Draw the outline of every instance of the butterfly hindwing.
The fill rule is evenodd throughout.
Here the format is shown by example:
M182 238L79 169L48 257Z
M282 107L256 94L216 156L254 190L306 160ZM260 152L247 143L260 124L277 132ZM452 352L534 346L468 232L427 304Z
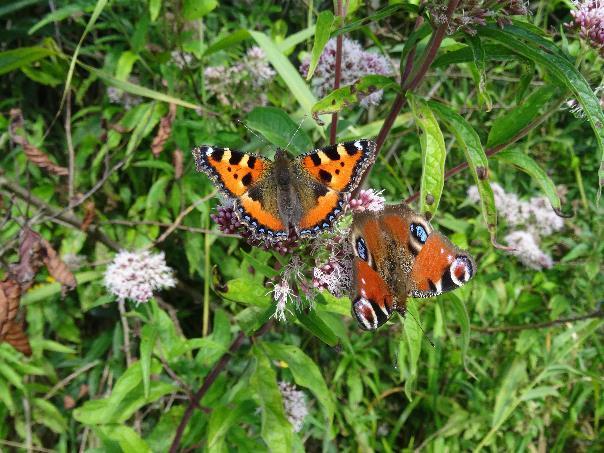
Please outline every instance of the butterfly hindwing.
M394 301L387 284L381 276L365 261L356 256L353 261L353 291L354 295L352 299L352 314L357 319L359 326L365 330L375 330L388 321L395 307Z
M225 194L230 197L238 197L242 195L261 179L265 177L272 164L269 160L255 154L245 153L227 148L223 148L208 146L201 146L193 150L193 154L197 171L206 173Z
M365 171L375 161L376 147L375 142L368 140L357 140L324 147L298 157L303 169L315 179L329 188L339 192L349 192L355 189Z

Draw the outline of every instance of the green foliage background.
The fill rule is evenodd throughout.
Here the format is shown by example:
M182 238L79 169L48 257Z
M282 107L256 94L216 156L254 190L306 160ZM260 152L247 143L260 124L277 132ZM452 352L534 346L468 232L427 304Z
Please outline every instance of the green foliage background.
M17 258L18 234L26 219L64 255L79 255L78 288L62 298L58 285L41 272L35 285L23 298L33 355L27 359L4 343L0 350L0 449L41 447L59 451L167 451L192 394L242 331L251 336L275 309L266 284L275 256L236 239L221 237L209 219L216 200L197 204L174 232L159 244L180 283L146 305L126 307L135 365L126 366L123 330L117 305L103 286L103 270L115 253L101 236L127 250L152 245L183 210L214 191L209 179L195 172L189 150L203 143L260 151L267 146L234 120L242 120L273 144L284 146L302 115L341 108L337 139L375 138L400 88L390 80L381 80L386 93L379 107L360 109L350 89L331 94L327 103L316 99L297 70L303 53L316 51L340 29L329 2L218 2L214 0L80 2L23 0L0 6L0 164L1 204L0 277ZM488 159L491 179L525 199L543 192L561 211L574 213L563 231L548 237L542 245L555 258L554 268L534 272L491 244L492 235L502 236L505 225L487 228L495 213L486 187L482 207L466 201L472 170L447 178L433 223L476 258L479 273L465 288L433 300L409 301L410 318L396 319L375 333L361 332L349 314L348 302L320 296L314 311L299 313L242 345L211 386L185 429L181 447L202 451L320 451L460 451L488 449L494 451L600 451L604 444L602 387L604 371L601 316L566 322L556 321L600 313L604 294L602 209L596 205L603 115L591 88L601 83L602 60L561 25L569 20L569 1L531 1L534 15L503 29L490 24L471 37L459 31L445 39L423 82L397 118L367 183L395 203L415 193L429 176L443 178L437 166L423 166L419 133L444 135L447 170L469 159L474 174L486 151L505 144L506 151ZM246 112L219 103L204 89L204 67L237 62L251 45L261 46L278 75L266 92L270 106ZM418 56L429 44L431 27L412 33L418 9L412 2L393 2L377 12L363 1L350 3L344 32L398 60L405 57L410 36L418 38ZM68 166L68 139L75 152L73 187L83 195L94 188L95 220L88 233L53 215L69 206L66 178L53 176L28 162L21 147L9 140L9 109L22 109L26 137L61 165ZM310 412L301 431L294 433L284 411L278 380L294 382L306 392ZM298 152L326 144L327 129L308 119L291 146ZM151 155L151 143L170 102L178 106L170 137L159 157ZM107 88L111 86L143 99L131 108L108 102ZM577 118L561 107L571 97L582 103L586 117ZM180 176L171 156L174 149L184 151L184 172ZM416 117L418 108L434 112L434 123L425 125ZM193 60L180 69L172 52L193 54ZM83 205L65 211L80 222L85 213ZM20 187L41 203L27 203L14 187ZM506 146L526 126L534 126L522 139ZM553 185L565 185L567 191L561 203Z

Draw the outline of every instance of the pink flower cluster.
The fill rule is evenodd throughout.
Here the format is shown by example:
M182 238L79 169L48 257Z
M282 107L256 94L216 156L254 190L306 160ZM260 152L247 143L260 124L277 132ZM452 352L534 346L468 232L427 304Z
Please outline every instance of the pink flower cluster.
M107 290L121 300L129 299L139 303L148 302L156 291L175 286L176 282L174 278L172 269L166 265L164 253L153 254L148 251L131 252L121 251L115 257L111 264L107 267L104 277L104 283Z
M535 269L551 268L553 264L553 259L539 248L540 239L563 229L564 225L563 219L554 212L548 200L544 197L534 197L527 201L520 200L516 194L508 193L497 183L492 183L491 186L493 190L496 207L499 215L505 219L508 226L515 229L505 237L507 244L516 250L509 252L517 257L525 266ZM478 203L480 199L477 187L473 185L468 191L468 196L471 201Z
M573 22L566 25L572 28L579 30L579 35L589 43L593 47L599 51L601 56L604 56L604 3L600 0L588 0L580 1L574 0L573 3L576 9L570 12L573 17Z
M361 78L368 75L389 75L394 72L392 65L388 59L380 54L364 50L359 42L343 37L342 49L341 80L340 86L351 85ZM323 98L334 89L336 54L336 38L332 38L326 45L320 58L311 82L311 86L316 96ZM383 90L378 90L364 97L359 103L364 107L379 104L383 94ZM307 75L310 64L310 55L303 59L299 70L303 77Z
M461 0L447 26L447 34L452 34L460 30L472 35L476 35L476 26L482 25L486 25L487 19L491 18L495 19L498 25L502 27L506 24L511 23L512 16L529 14L528 1L518 0ZM446 9L447 9L446 1L440 0L432 0L428 5L432 20L435 25L439 26L447 23Z

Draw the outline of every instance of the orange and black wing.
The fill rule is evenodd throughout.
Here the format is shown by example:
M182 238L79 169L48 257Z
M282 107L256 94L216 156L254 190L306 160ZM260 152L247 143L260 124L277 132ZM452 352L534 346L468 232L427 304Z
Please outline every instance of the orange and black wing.
M376 143L369 140L358 140L325 147L297 157L304 170L314 179L332 190L343 193L350 192L356 188L365 172L375 159L376 151Z
M260 156L229 149L209 146L196 147L192 152L195 160L196 170L199 172L204 172L224 194L230 197L239 197L249 190L250 187L266 176L272 165L270 161Z
M225 195L236 200L236 209L241 221L253 231L255 236L270 239L281 239L288 236L287 228L280 219L274 180L271 176L274 164L269 160L257 155L219 147L201 146L193 150L197 172L204 172Z

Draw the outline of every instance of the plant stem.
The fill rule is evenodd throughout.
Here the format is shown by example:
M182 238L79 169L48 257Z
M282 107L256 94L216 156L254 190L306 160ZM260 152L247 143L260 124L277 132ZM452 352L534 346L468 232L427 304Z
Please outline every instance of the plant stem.
M208 336L209 330L210 300L210 287L211 271L210 267L211 265L210 258L211 244L210 242L211 234L205 234L204 241L204 293L203 302L202 337ZM204 221L204 226L209 227L209 213L206 213Z

